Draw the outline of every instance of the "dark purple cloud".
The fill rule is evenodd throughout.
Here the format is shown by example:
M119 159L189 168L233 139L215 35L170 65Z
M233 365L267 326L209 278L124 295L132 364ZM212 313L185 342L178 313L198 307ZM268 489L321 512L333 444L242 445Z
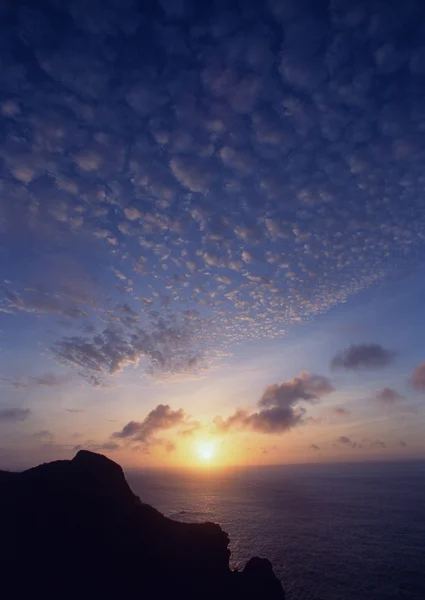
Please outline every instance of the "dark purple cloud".
M374 440L370 442L370 447L373 448L380 448L385 449L386 447L386 443L381 440L377 439L379 440Z
M386 444L383 440L377 439L363 438L362 443L363 441L363 447L365 447L375 449L384 449L386 448Z
M337 440L337 442L346 445L352 445L353 442L352 441L350 438L344 435L341 435Z
M259 406L263 407L276 406L288 406L295 402L302 400L316 400L322 396L332 393L335 389L328 378L303 371L299 376L280 384L273 384L268 386L263 393L259 401Z
M122 430L113 434L113 438L126 439L133 441L138 441L147 443L151 442L157 433L166 430L176 427L185 423L186 416L183 409L174 410L168 405L160 404L148 414L146 418L142 421L131 421L124 426Z
M334 388L329 380L325 377L303 371L299 376L280 384L269 385L264 391L257 404L260 410L253 412L239 409L232 415L225 419L217 417L214 422L216 430L223 433L234 430L250 430L258 433L275 434L283 432L290 429L304 421L306 409L298 404L304 401L310 402L317 401L322 397L333 392Z
M30 409L25 408L14 408L4 408L0 409L0 421L15 422L27 420L30 417L31 413Z
M385 348L379 344L362 344L358 345L353 345L346 349L337 353L333 358L331 364L331 368L339 368L349 370L372 369L384 368L392 363L395 358L395 353Z

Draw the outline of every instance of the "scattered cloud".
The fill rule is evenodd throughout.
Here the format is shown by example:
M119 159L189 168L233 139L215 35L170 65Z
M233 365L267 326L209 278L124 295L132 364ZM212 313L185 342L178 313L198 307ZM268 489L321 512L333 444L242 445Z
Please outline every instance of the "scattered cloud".
M386 448L386 444L381 440L377 439L379 440L374 440L370 442L370 447L373 448L381 448L385 449Z
M386 446L385 442L379 439L377 439L363 438L362 443L363 447L365 447L373 449L384 449L387 447Z
M310 447L312 449L316 451L320 450L320 447L319 446L315 444L311 444Z
M343 407L334 407L336 408L332 409L332 414L335 416L339 417L343 417L347 416L351 414L350 410L347 409Z
M404 448L408 447L408 445L405 441L401 440L400 439L399 445Z
M346 349L337 353L332 360L331 364L332 368L340 368L348 370L373 369L386 367L394 361L395 357L395 353L382 347L380 344L363 344L359 345L353 345Z
M24 298L13 292L3 288L3 295L6 305L6 311L18 311L30 313L45 313L70 318L82 318L87 316L86 312L78 308L66 304L55 296L43 291L36 290L32 291Z
M34 433L33 436L35 438L44 441L53 441L54 437L54 434L47 430L41 430L41 431Z
M32 376L25 378L19 378L15 379L11 378L3 378L2 380L15 389L22 390L26 390L39 387L57 387L69 383L73 378L72 374L57 375L52 373L48 373L38 376Z
M198 369L202 362L202 350L195 344L202 323L184 315L179 319L172 317L157 317L151 322L149 330L136 326L129 329L114 325L108 325L103 331L92 336L68 336L57 341L52 350L57 360L62 364L76 368L94 385L102 385L102 376L118 374L128 365L137 366L142 359L147 359L148 363L147 371L154 374L188 372Z
M395 404L405 398L395 390L387 387L380 390L376 392L376 397L378 401L387 406Z
M12 422L25 421L30 417L31 413L30 409L18 408L2 408L0 411L0 421L8 421Z
M420 101L423 74L422 3L413 0L406 11L396 11L392 3L381 3L379 10L350 2L332 2L317 15L296 0L235 3L230 15L222 2L205 11L192 11L185 0L160 0L163 10L146 12L141 3L104 0L100 14L94 2L55 3L54 13L43 3L30 13L13 2L5 2L1 14L10 25L4 44L1 112L7 134L0 140L1 180L0 234L8 251L7 278L0 290L0 311L15 339L28 341L27 353L51 346L55 359L82 374L94 386L127 368L140 367L158 376L197 372L245 341L280 338L288 326L321 314L382 279L394 268L402 271L425 241L425 215L422 204L425 112ZM320 422L306 415L302 402L315 402L330 390L326 381L300 378L268 387L254 411L239 411L221 422L222 429L238 427L267 432L282 431L302 421ZM395 354L377 344L364 344L341 351L332 361L334 367L349 370L380 368L392 363ZM123 69L133 37L147 25L154 33L148 69ZM53 388L66 382L51 375L11 381L16 389ZM425 367L419 364L410 379L415 390L425 391ZM3 409L4 419L23 420L28 409ZM57 18L69 24L63 37L57 34ZM34 69L46 75L34 81ZM379 400L393 402L388 391ZM183 315L182 306L198 314ZM90 274L80 264L90 264Z
M311 402L318 401L321 397L333 392L334 388L329 380L325 377L308 373L304 371L299 376L280 384L272 384L265 389L258 403L259 411L251 413L245 410L237 409L235 413L225 419L218 417L213 421L217 432L223 433L233 430L251 430L258 433L273 434L280 433L290 429L304 421L306 409L298 404L303 401Z
M335 389L328 378L303 371L299 376L280 384L272 384L266 388L259 402L259 406L265 407L274 406L287 406L300 400L309 400L307 401L317 400L321 397L332 393Z
M349 437L342 435L337 440L337 442L346 445L352 445L353 442L352 441Z
M95 284L93 279L78 262L71 257L62 255L58 251L57 255L47 256L40 260L26 283L19 292L5 285L0 286L0 294L6 310L13 313L23 312L38 315L49 315L69 319L81 319L87 316L89 311L95 307L98 301Z
M143 442L150 445L154 440L158 443L155 437L157 433L174 428L185 423L186 415L182 409L174 410L168 405L160 404L148 414L146 418L141 422L135 421L131 421L124 426L122 430L114 433L112 437L118 439L125 439L138 442Z
M305 418L305 420L306 422L317 425L322 423L323 421L323 417L315 417L309 416Z
M384 277L392 264L403 266L425 237L425 219L419 202L424 141L412 132L424 118L415 98L421 76L420 18L411 20L410 49L401 28L365 27L362 36L362 61L357 60L356 36L341 36L341 27L357 27L356 18L343 18L332 7L312 21L311 11L297 11L295 0L284 9L269 1L254 10L240 2L232 14L239 24L237 35L224 8L208 11L208 18L190 10L186 2L161 2L167 8L148 15L149 24L156 33L150 69L122 71L126 42L148 18L138 3L120 10L116 2L106 0L101 19L89 3L58 8L71 27L54 52L55 22L47 8L37 7L44 36L25 19L15 2L3 9L11 24L5 45L14 48L25 42L26 53L9 52L2 81L5 97L0 109L9 132L0 145L0 155L4 170L0 226L18 266L21 250L31 255L31 268L15 273L13 284L2 286L1 315L62 320L61 328L73 328L96 313L102 322L116 300L104 279L104 264L119 282L120 303L136 308L141 280L148 282L137 315L144 324L151 321L150 310L157 310L166 287L171 312L183 302L209 313L212 327L204 337L217 351L225 343L281 336L287 325L324 312ZM102 350L92 339L60 333L57 350L73 363L77 355ZM80 273L72 260L50 258L48 268L39 268L44 256L77 249L88 240L93 274ZM388 73L404 84L388 99ZM136 365L138 356L150 356L150 346L122 359ZM47 76L35 84L27 60ZM384 6L380 23L395 21L391 7ZM109 100L110 82L115 82L116 103ZM120 41L111 53L108 39L117 35ZM38 266L39 278L27 277ZM187 68L173 69L176 60ZM128 324L133 317L120 315Z

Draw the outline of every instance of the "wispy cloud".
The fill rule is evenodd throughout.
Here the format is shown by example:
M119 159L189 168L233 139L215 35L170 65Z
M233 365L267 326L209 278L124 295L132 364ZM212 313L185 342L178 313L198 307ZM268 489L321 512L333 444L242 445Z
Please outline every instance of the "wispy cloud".
M30 409L24 408L2 408L0 411L0 421L9 421L13 422L24 421L30 417L31 413Z
M376 397L378 401L385 405L393 405L405 398L395 390L387 387L380 390L376 392Z
M39 440L43 441L52 442L54 439L54 434L47 430L42 430L33 434L33 437Z
M27 390L39 387L45 387L52 388L67 384L72 381L73 375L69 373L65 374L57 375L53 373L45 373L45 374L23 378L2 378L2 381L14 388L18 390Z
M73 451L76 452L83 449L88 450L95 452L112 452L116 451L120 449L120 445L113 441L97 442L89 441L83 444L79 444L73 447Z
M202 365L202 350L195 341L203 321L197 322L185 314L178 320L172 317L157 317L152 321L150 331L136 326L129 329L114 325L109 325L102 331L91 337L75 336L61 338L52 349L58 361L62 364L76 368L87 377L90 383L101 385L103 375L114 375L122 371L127 365L138 365L141 359L147 359L149 363L148 370L153 373L174 373L194 371Z
M332 414L337 417L345 417L351 414L349 409L342 407L336 407L331 410Z

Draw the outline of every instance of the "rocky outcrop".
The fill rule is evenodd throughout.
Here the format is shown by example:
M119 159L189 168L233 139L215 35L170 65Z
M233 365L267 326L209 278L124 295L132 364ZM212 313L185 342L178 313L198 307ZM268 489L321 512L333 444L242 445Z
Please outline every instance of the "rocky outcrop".
M229 569L228 535L216 523L186 524L169 519L150 506L142 503L132 492L119 465L101 455L81 450L71 461L56 461L19 473L0 472L0 507L2 590L10 592L3 597L27 598L84 599L134 598L159 599L242 599L283 600L284 595L280 582L275 576L268 559L252 558L241 573Z

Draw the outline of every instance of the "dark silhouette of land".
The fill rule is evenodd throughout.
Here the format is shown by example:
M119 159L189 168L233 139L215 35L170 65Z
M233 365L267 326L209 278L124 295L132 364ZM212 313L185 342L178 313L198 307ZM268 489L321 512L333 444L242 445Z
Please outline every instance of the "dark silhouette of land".
M228 535L215 523L193 524L180 523L169 519L134 495L126 481L121 467L104 456L81 450L72 460L47 463L20 473L0 471L0 527L1 535L0 566L0 593L3 598L30 599L34 598L113 599L139 598L146 599L241 599L284 600L284 592L267 559L252 558L240 573L229 569Z

